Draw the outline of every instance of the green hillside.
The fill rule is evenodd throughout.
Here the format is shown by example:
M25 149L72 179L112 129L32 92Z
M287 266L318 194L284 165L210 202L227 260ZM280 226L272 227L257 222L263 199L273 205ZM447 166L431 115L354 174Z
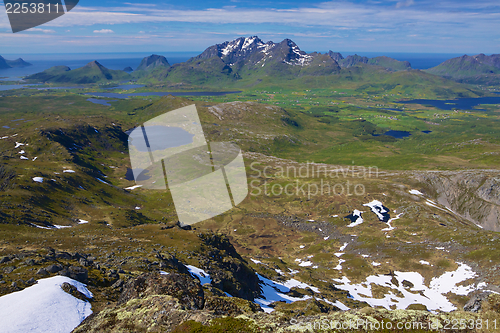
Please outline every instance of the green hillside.
M491 75L500 74L500 55L487 56L483 54L472 56L465 55L460 57L449 59L437 66L426 70L429 73L458 80L465 80L471 83L481 83L481 80L486 78Z
M55 66L43 72L34 74L26 77L24 79L29 82L64 83L84 84L97 83L125 80L130 79L130 75L124 71L118 70L111 70L106 68L96 61L93 61L80 68L72 70L65 66Z

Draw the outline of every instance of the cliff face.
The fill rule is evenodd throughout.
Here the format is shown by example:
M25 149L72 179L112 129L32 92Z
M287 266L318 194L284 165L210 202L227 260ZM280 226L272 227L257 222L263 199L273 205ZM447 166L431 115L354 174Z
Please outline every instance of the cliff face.
M454 172L448 171L446 172L422 172L414 173L414 178L421 183L422 187L428 189L438 202L470 221L486 229L496 231L500 231L500 180L495 172L489 171L466 171Z

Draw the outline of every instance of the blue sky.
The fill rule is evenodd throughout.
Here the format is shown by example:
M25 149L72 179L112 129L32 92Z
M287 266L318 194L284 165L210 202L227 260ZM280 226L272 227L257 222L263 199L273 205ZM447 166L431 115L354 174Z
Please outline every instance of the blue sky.
M11 32L7 16L3 8L0 12L0 54L128 52L164 52L201 51L211 45L242 36L259 36L262 40L278 42L286 38L294 40L302 50L311 51L408 52L415 53L500 53L500 1L482 0L477 1L403 0L362 0L317 2L295 1L278 2L237 0L227 1L159 1L82 0L72 11L57 19L32 29L15 34Z

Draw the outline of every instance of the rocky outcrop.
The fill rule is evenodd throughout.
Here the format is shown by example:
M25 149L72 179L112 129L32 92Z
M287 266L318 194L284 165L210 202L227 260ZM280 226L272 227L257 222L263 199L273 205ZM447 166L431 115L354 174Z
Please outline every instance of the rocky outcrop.
M124 304L133 299L140 299L152 295L169 295L175 297L183 309L194 309L196 310L204 308L204 295L203 290L199 282L188 275L184 274L171 273L166 275L162 275L153 273L146 273L125 283L122 293L118 301L119 305Z
M230 294L230 295L252 301L257 297L259 297L261 292L258 278L254 271L250 268L237 252L226 236L221 234L216 234L206 233L199 236L204 241L204 246L203 253L207 254L199 260L203 263L203 268L207 270L212 279L212 285Z
M172 273L168 274L146 273L130 280L124 284L122 293L115 307L107 308L100 312L92 315L85 319L73 332L168 332L184 322L193 321L204 324L208 324L210 320L222 315L229 315L250 314L261 311L259 306L248 301L236 298L226 297L223 292L211 286L202 287L197 280L186 274Z
M449 171L439 172L416 172L411 176L420 183L420 185L428 191L430 196L435 198L441 204L447 207L464 218L486 229L500 232L500 180L496 178L497 173L488 171L463 171L458 173Z

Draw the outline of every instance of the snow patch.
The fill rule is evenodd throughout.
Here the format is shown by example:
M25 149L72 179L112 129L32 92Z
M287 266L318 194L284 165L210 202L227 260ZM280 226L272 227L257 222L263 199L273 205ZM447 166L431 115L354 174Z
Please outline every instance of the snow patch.
M142 187L144 185L136 185L134 186L130 186L132 187L123 188L126 190L134 190L134 189Z
M362 219L361 215L363 212L356 209L355 209L352 214L347 216L351 221L351 224L347 225L347 227L353 227L363 223L363 219Z
M370 207L371 211L376 214L379 220L385 222L386 222L390 219L389 210L385 208L381 202L377 200L374 200L366 204L363 204L363 206Z
M339 262L337 266L333 268L336 270L342 270L342 263L346 261L342 259L339 259Z
M295 279L291 279L284 282L273 281L264 277L259 274L257 274L260 281L262 293L262 298L256 298L255 302L260 305L267 314L275 310L268 305L277 301L283 301L287 303L291 303L297 301L306 300L311 298L311 296L306 295L302 297L295 297L287 295L286 293L290 292L292 288L296 287L297 288L304 289L309 288L315 292L315 293L319 293L319 289L317 288L301 282Z
M448 312L457 309L446 297L445 294L452 293L459 295L465 295L483 286L473 284L466 286L460 285L456 285L477 275L470 267L462 263L458 263L459 267L454 272L447 272L438 277L434 277L429 284L428 288L424 283L424 278L417 272L401 272L395 271L394 276L386 275L374 275L366 277L366 281L358 284L351 284L349 279L345 276L340 279L333 279L337 288L348 291L355 300L367 302L371 306L381 306L389 310L393 307L397 309L405 309L412 304L423 304L431 311L439 310ZM371 284L389 288L383 298L373 298ZM402 282L405 280L412 283L414 287L405 287ZM398 282L396 285L391 280L395 278Z
M401 213L396 216L396 217L389 219L389 221L387 221L387 223L389 227L382 229L380 230L384 231L388 231L396 229L396 228L391 225L391 222L400 218L404 213Z
M74 286L83 294L89 298L93 297L92 293L87 289L86 285L70 278L63 276L56 276L38 280L36 284L20 291L5 295L0 298L0 321L3 332L16 333L36 332L37 333L69 333L87 317L92 314L91 303L76 298L61 289L61 285L66 282Z
M336 302L332 302L326 299L320 299L323 301L331 305L337 306L340 310L345 311L349 310L351 309L339 301L337 299Z
M43 177L34 177L32 178L34 182L43 183Z
M186 266L191 274L194 276L198 277L198 278L200 281L201 285L208 283L210 284L212 281L210 275L203 270L194 266L190 265L186 265Z
M413 189L409 191L410 194L419 195L424 195L424 194L417 190Z

